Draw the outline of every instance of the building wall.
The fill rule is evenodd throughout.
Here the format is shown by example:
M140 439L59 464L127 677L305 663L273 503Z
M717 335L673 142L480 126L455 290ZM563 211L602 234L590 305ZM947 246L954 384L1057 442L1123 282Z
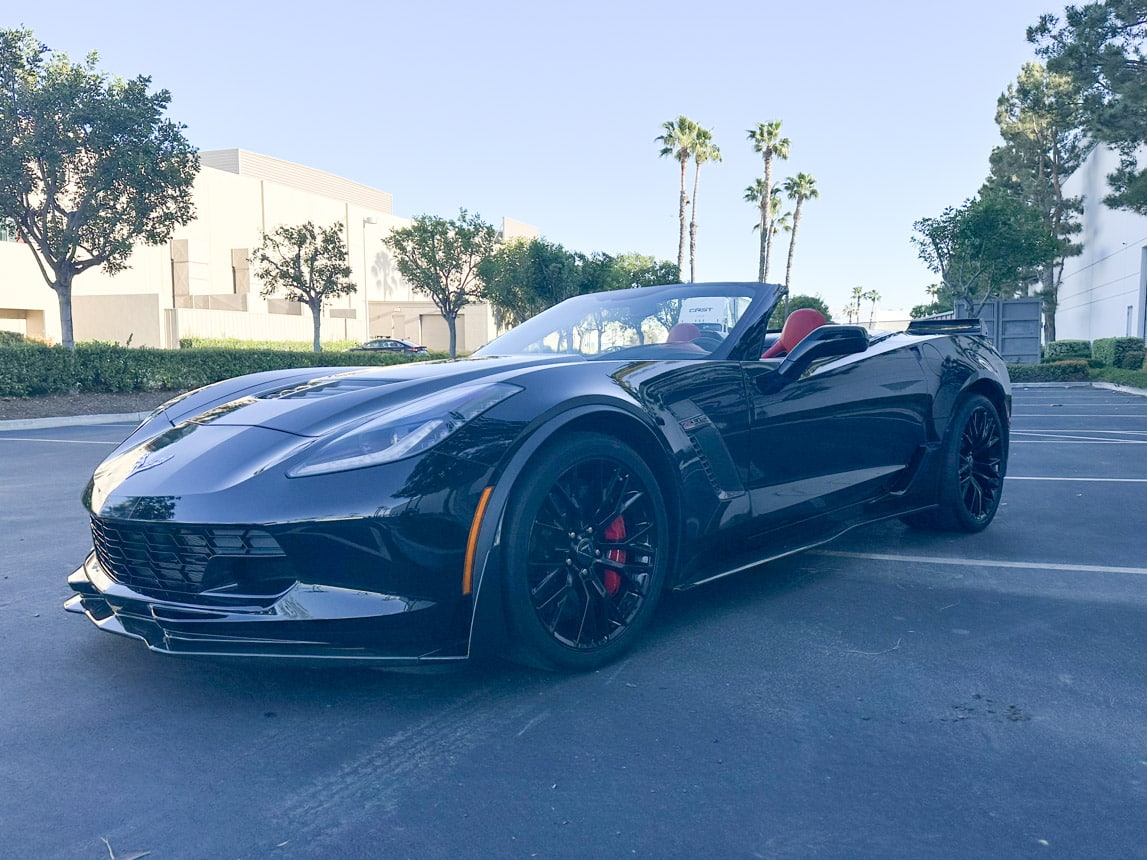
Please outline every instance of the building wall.
M264 233L282 225L309 222L325 226L341 221L357 292L331 301L323 311L323 340L364 340L390 330L373 328L375 319L400 312L409 339L419 340L431 349L446 350L445 325L421 325L424 317L438 313L425 296L417 296L400 275L382 240L394 228L410 225L410 220L393 215L390 194L315 169L240 150L201 152L202 168L194 184L195 220L176 230L171 241L157 247L137 246L129 261L130 268L113 277L96 268L77 277L73 285L73 311L76 340L128 341L136 346L177 347L179 338L189 336L308 340L313 336L310 310L275 298L265 298L247 260ZM0 240L0 326L57 343L61 337L57 299L44 280L28 245ZM460 321L459 340L475 348L494 337L492 314L486 304L467 307L464 333ZM537 236L537 229L507 218L502 227L508 236Z
M1077 236L1084 246L1083 254L1067 260L1058 296L1056 335L1058 339L1079 339L1092 341L1102 337L1147 335L1145 290L1147 286L1147 217L1105 206L1102 201L1109 192L1106 178L1118 165L1117 154L1097 146L1084 163L1063 185L1067 196L1084 195L1083 231Z

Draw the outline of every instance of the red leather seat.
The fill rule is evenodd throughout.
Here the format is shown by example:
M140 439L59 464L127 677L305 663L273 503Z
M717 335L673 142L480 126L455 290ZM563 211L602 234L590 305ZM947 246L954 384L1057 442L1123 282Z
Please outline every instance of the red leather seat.
M826 323L825 317L819 312L811 308L801 308L792 311L786 319L778 340L766 349L761 358L771 358L785 355L798 345L810 332Z

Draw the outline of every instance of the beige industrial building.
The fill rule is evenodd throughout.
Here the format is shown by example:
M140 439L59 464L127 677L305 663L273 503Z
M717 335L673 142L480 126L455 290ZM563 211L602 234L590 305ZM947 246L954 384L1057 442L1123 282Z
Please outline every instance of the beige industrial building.
M356 293L335 299L323 310L322 339L362 341L378 336L395 336L444 351L448 346L447 324L428 297L414 293L400 275L382 240L394 227L408 226L411 220L393 215L391 194L321 171L241 149L200 152L201 170L193 186L197 219L178 229L166 246L137 246L126 270L112 277L97 269L83 273L72 284L75 340L96 340L175 349L183 337L230 337L243 339L311 341L313 332L311 313L304 305L261 296L261 286L251 274L248 258L264 234L283 224L342 222ZM0 228L0 327L54 343L61 338L57 296L45 283L31 250ZM460 352L472 351L495 336L493 317L488 304L469 305L458 317L457 346ZM501 225L505 238L537 236L536 228L506 218Z

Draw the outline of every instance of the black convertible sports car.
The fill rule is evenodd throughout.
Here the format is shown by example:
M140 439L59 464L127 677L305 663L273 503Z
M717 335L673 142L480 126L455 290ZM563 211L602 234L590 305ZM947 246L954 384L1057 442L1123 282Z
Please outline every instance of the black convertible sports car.
M783 290L773 285L723 283L661 286L581 296L553 307L464 359L375 368L306 369L248 375L191 392L162 406L98 467L83 497L91 515L94 550L68 580L75 593L66 605L103 629L142 640L154 651L178 654L341 659L413 664L499 653L542 667L587 670L615 657L637 638L665 588L685 589L828 540L859 524L897 516L916 526L978 531L995 516L1005 476L1011 396L1005 365L972 321L915 322L902 334L827 323L814 311L795 311L778 335L766 323Z

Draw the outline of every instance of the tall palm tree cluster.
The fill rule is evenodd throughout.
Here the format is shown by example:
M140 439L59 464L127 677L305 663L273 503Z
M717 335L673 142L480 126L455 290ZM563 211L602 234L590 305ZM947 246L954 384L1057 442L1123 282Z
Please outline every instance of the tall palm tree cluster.
M772 171L773 159L787 160L790 150L790 139L781 136L781 120L760 123L748 132L748 139L763 159L764 175L746 189L744 199L758 206L759 216L755 227L760 233L758 280L764 283L768 277L775 235L779 232L790 233L784 285L790 285L797 232L804 202L819 196L814 177L803 172L787 178L779 185L774 185ZM697 222L696 213L700 166L707 161L721 161L721 155L710 130L682 115L662 124L663 134L655 139L662 144L660 156L673 158L680 163L679 233L678 268L684 273L684 256L688 221L690 281L695 280ZM691 162L694 166L692 199L687 192L687 170ZM781 191L794 203L793 211L782 213Z
M677 263L679 272L684 273L684 258L687 210L691 213L688 227L689 243L690 282L695 281L697 224L696 215L700 168L706 161L721 161L720 149L713 141L712 131L682 115L673 120L663 123L663 134L655 139L662 144L660 156L674 158L680 165L679 221L680 227ZM693 195L690 200L686 190L687 169L690 162L694 163Z

